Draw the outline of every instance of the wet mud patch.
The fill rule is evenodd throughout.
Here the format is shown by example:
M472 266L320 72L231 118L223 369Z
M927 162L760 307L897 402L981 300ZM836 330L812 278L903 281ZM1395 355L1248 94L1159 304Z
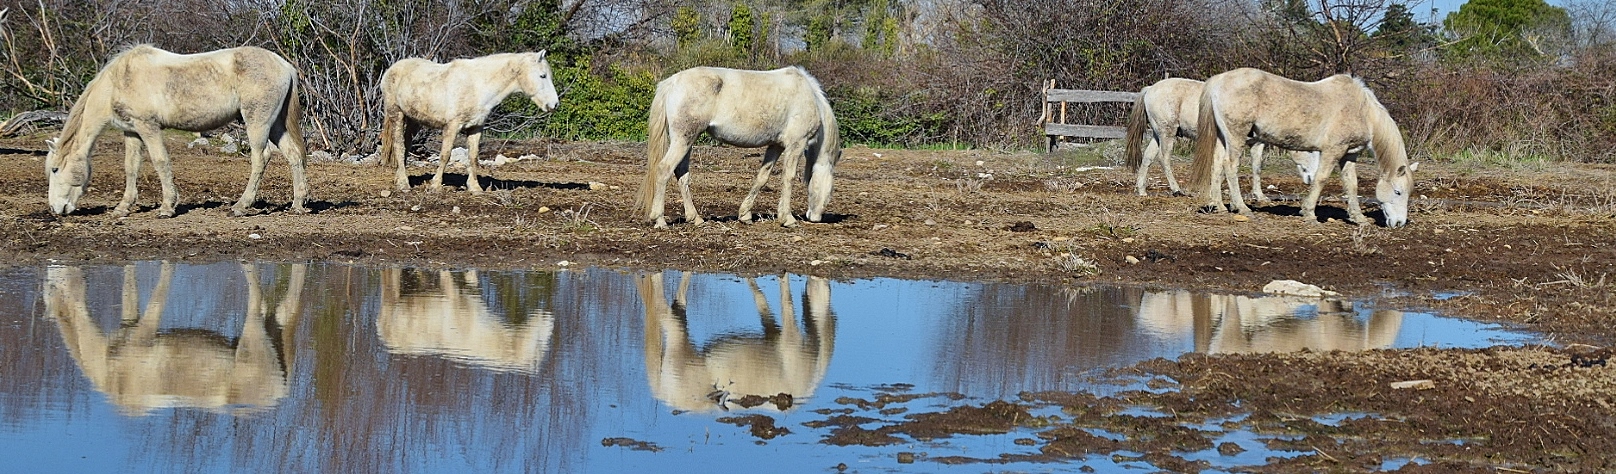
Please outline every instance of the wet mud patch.
M724 417L718 418L716 422L731 424L740 427L747 427L752 435L763 440L768 440L791 433L791 429L781 426L777 426L776 421L773 417L759 414L750 414L752 415Z
M611 437L602 439L601 445L607 447L622 447L637 451L662 452L663 448L651 442L632 439L625 437Z

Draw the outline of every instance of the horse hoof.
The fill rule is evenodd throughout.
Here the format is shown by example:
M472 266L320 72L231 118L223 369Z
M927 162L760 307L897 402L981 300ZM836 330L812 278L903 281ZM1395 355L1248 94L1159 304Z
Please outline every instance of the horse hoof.
M159 211L156 215L157 218L162 219L171 218L175 216L174 211Z
M1197 212L1205 214L1220 214L1224 212L1223 206L1219 205L1201 205L1197 210Z
M799 226L799 222L795 219L788 219L781 222L782 227L790 228Z
M128 217L131 213L129 209L125 208L118 208L111 211L110 215L115 218L119 218L119 219Z
M302 215L310 214L312 212L308 208L301 206L295 206L290 209L291 214Z

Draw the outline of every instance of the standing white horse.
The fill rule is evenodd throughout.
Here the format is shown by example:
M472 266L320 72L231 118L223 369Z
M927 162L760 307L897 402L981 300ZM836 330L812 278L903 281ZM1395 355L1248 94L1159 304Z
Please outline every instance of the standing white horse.
M1136 173L1136 189L1139 196L1146 196L1146 179L1150 164L1150 157L1158 158L1171 191L1175 194L1181 193L1170 164L1172 151L1177 137L1196 138L1200 99L1204 82L1180 78L1166 78L1142 89L1136 100L1128 123L1126 145L1126 165ZM1288 151L1304 184L1311 184L1319 163L1319 154L1314 152ZM1264 148L1262 142L1251 145L1252 192L1258 203L1270 202L1262 190L1260 175ZM1147 136L1149 140L1142 151L1140 146Z
M554 87L551 69L546 59L546 51L525 53L503 53L468 59L457 59L445 64L419 58L409 58L394 62L381 77L384 117L379 158L382 165L396 163L395 185L402 191L410 188L403 158L407 147L406 122L443 129L440 165L431 182L434 189L442 185L442 178L457 136L465 132L468 152L468 170L467 189L473 194L480 194L482 189L478 180L478 147L483 123L493 109L512 93L522 92L544 111L553 110L558 104L558 95Z
M242 47L197 54L176 54L145 44L135 46L113 57L90 82L70 111L61 136L51 142L45 163L49 184L48 200L51 211L59 215L72 212L89 184L92 148L97 135L109 125L124 133L126 187L124 197L112 214L121 217L129 214L136 200L142 142L146 147L161 182L163 196L157 217L173 217L178 198L169 157L162 142L163 127L197 132L215 129L240 118L245 125L251 160L251 170L245 191L232 209L232 215L244 215L255 202L259 183L266 166L265 146L273 141L290 162L293 185L292 212L303 213L308 189L305 174L304 141L299 123L301 111L297 93L297 70L277 54L257 47Z
M767 71L752 71L707 67L683 70L660 82L649 113L647 174L636 202L656 228L667 227L664 215L665 185L676 177L688 222L700 225L703 221L691 199L689 188L690 151L695 139L704 132L720 142L743 147L768 147L749 193L739 206L738 217L741 222L752 222L751 209L774 164L783 157L780 197L777 218L784 227L798 224L790 209L791 193L798 157L805 157L808 194L807 220L818 223L831 194L833 169L842 152L834 113L817 80L797 66Z
M1208 78L1203 92L1192 174L1192 187L1207 187L1207 202L1215 211L1222 208L1220 174L1226 174L1235 210L1248 216L1251 212L1240 195L1235 170L1248 139L1294 150L1320 151L1322 164L1302 205L1302 215L1310 222L1318 222L1314 211L1326 179L1337 165L1343 169L1341 178L1348 201L1349 218L1358 223L1367 222L1358 202L1355 163L1365 148L1373 151L1381 171L1375 190L1388 227L1400 227L1407 222L1408 200L1418 163L1409 163L1399 127L1364 83L1348 75L1335 75L1316 82L1300 82L1255 69L1241 68Z

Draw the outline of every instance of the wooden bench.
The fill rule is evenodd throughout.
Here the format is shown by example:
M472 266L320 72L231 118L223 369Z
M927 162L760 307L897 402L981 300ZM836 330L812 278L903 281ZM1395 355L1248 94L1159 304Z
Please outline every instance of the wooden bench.
M1126 136L1126 128L1121 126L1074 124L1067 122L1067 103L1103 103L1114 102L1133 103L1140 93L1134 92L1056 89L1054 79L1044 85L1043 91L1044 99L1042 125L1048 141L1047 151L1053 152L1059 137L1073 137L1097 139L1120 139Z

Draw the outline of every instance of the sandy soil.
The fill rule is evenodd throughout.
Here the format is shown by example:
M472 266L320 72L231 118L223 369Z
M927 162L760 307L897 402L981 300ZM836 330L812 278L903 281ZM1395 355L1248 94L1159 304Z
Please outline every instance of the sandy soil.
M1216 417L1241 402L1254 429L1303 431L1317 453L1269 465L1275 471L1357 470L1378 466L1376 459L1415 454L1446 468L1500 466L1510 469L1609 469L1613 372L1603 363L1616 314L1606 279L1616 261L1611 242L1616 223L1616 166L1422 163L1408 228L1348 225L1341 199L1327 200L1318 212L1329 222L1303 223L1293 199L1259 209L1255 220L1199 212L1196 198L1169 196L1156 171L1150 197L1133 196L1132 174L1120 169L1086 169L1112 162L1089 151L1051 154L848 148L839 167L827 222L784 229L772 220L747 225L733 218L760 156L757 149L703 148L694 155L693 188L706 225L683 224L675 201L668 204L673 227L653 231L632 208L644 167L643 144L484 141L484 157L539 155L495 168L483 182L496 190L475 197L462 189L390 191L391 173L374 165L328 162L311 163L312 215L286 213L290 192L285 162L272 163L257 216L231 217L227 211L244 186L247 159L208 148L186 149L191 133L169 136L181 201L179 216L159 220L154 211L159 190L149 165L141 179L141 210L124 219L109 216L123 186L121 141L104 135L95 155L93 186L75 214L59 218L46 212L42 135L0 140L0 158L18 165L0 170L0 258L8 265L33 265L52 259L105 263L141 259L333 259L365 263L398 262L435 266L554 267L562 264L758 273L783 271L839 278L882 276L913 278L1125 284L1254 293L1272 279L1295 279L1353 296L1375 296L1386 304L1519 324L1576 347L1192 357L1129 368L1139 375L1171 377L1179 391L1164 395L1137 392L1103 403L1071 393L1073 416L1040 436L1041 450L1055 457L1120 449L1102 439L1083 445L1072 426L1110 423L1101 407L1117 403L1153 405L1190 420ZM1400 422L1354 422L1332 427L1295 426L1310 415L1344 411L1372 412ZM1263 180L1288 197L1305 190L1288 166L1275 162ZM1193 470L1195 463L1176 464L1159 444L1125 448L1155 456L1159 465ZM1437 382L1434 390L1390 390L1388 382L1425 378ZM767 188L756 211L772 217L778 182ZM996 404L978 410L985 424L1016 409ZM1165 426L1140 439L1173 440ZM430 178L427 168L411 168L414 183ZM456 169L445 181L463 184L466 176ZM1361 189L1372 189L1374 172L1365 172ZM804 212L800 186L795 212Z

